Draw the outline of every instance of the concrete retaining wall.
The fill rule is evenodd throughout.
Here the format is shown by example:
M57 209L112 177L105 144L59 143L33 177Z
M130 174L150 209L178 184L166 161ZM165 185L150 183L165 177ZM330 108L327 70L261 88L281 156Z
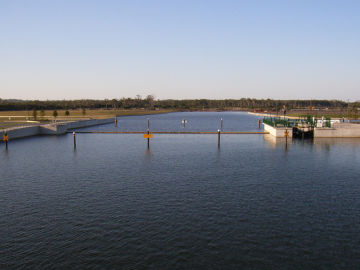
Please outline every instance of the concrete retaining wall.
M7 129L7 133L9 137L9 140L37 135L41 132L40 131L39 126L30 126L26 127L18 127ZM0 130L0 139L1 141L5 132L3 129L1 132Z
M273 127L267 124L263 123L264 127L264 130L269 132L272 136L277 137L285 137L285 131L287 130L289 134L288 137L292 137L292 128L278 127Z
M360 124L344 123L334 123L332 127L333 128L315 128L314 131L314 137L319 138L356 138L360 137Z
M56 135L65 134L67 131L72 129L86 127L111 123L114 122L114 118L108 118L106 119L96 119L79 121L71 122L62 122L51 124L40 125L24 127L18 127L10 128L6 130L9 136L9 140L21 138L38 135ZM0 130L0 140L2 139L5 132L4 130Z
M52 135L57 135L66 133L69 130L78 128L87 127L98 125L106 124L114 122L114 118L108 118L106 119L96 119L79 121L71 122L67 122L52 124L40 125L40 130L41 134Z
M317 138L360 138L360 124L348 123L334 123L331 128L314 128L314 137ZM269 132L272 136L277 137L277 138L284 137L284 133L286 129L285 127L273 127L264 123L264 130ZM290 128L288 129L289 135L289 137L292 137L292 129Z

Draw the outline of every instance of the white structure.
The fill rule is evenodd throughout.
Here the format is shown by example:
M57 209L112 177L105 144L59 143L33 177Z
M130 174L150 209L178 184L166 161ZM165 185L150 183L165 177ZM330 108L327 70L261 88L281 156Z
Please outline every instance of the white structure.
M330 128L326 127L314 127L314 137L317 138L360 138L360 124L350 123L341 123L340 121L336 122L334 121ZM273 136L279 138L284 138L286 129L289 132L288 137L293 137L292 128L278 127L273 127L267 124L263 123L265 131L269 132Z
M292 132L292 128L280 127L273 127L267 124L263 123L264 127L264 131L265 131L269 132L272 136L277 137L285 137L285 133L287 130L288 134L288 137L292 137L293 133Z
M315 128L314 131L314 137L321 138L360 138L360 124L348 123L344 123L336 122L331 125L331 128Z

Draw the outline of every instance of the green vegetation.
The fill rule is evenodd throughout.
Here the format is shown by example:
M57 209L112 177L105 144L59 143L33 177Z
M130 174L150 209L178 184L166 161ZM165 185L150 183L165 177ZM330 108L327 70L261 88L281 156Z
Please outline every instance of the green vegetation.
M289 127L293 126L293 122L288 120L283 119L276 117L271 117L269 118L265 118L263 119L263 123L267 124L274 127L279 126Z
M37 120L37 109L35 108L33 108L33 119L36 120Z
M336 100L288 100L254 99L247 98L237 99L214 100L204 99L170 100L157 100L150 94L146 98L142 98L138 94L135 98L129 98L97 100L49 100L45 101L33 100L6 100L0 99L0 111L24 111L41 110L40 118L45 118L44 111L63 110L69 111L73 117L73 111L82 111L81 117L94 115L90 111L99 110L107 111L111 114L112 111L147 110L145 111L162 110L181 111L226 110L238 110L270 113L274 114L283 115L285 111L287 116L298 116L309 115L317 117L325 116L326 117L343 117L357 119L360 106L360 102L347 102ZM34 118L34 115L28 115L29 117Z
M316 126L317 122L316 118L315 121L311 115L307 115L302 117L296 118L290 118L270 117L266 117L263 119L263 123L267 124L274 127L284 126L285 127L292 127L305 124L312 126ZM327 117L325 125L326 127L330 127L331 125L331 118Z
M33 100L4 100L0 99L0 111L17 110L31 110L35 108L39 110L71 110L83 108L87 110L94 109L110 109L114 110L143 109L161 109L184 110L206 110L210 109L225 110L235 109L240 110L248 110L282 112L286 108L287 112L297 109L315 110L319 108L328 109L336 108L341 112L345 113L349 110L355 112L360 106L359 102L348 103L343 101L333 100L283 100L261 99L252 99L248 98L236 99L214 100L205 99L185 100L156 100L150 95L143 99L139 96L135 98L131 98L96 100L49 100L45 101Z

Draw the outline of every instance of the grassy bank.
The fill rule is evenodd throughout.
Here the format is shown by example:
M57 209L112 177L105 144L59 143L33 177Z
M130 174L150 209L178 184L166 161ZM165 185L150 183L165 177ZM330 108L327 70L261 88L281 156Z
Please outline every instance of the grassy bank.
M53 120L60 121L89 120L87 119L102 119L109 118L117 116L129 116L158 114L171 112L174 110L103 110L99 110L85 110L85 112L82 110L68 110L69 115L66 114L66 110L56 110L57 114L56 118L53 116L54 112L53 110L46 110L42 112L38 111L37 112L36 120L34 117L33 111L0 111L0 129L4 129L19 126L25 126L41 124L52 122Z

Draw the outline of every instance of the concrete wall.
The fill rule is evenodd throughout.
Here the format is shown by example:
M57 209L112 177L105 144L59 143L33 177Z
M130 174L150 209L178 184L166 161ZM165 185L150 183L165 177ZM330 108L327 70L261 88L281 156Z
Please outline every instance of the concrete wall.
M11 128L6 130L9 137L9 140L21 138L31 136L38 135L40 132L39 126L29 126L27 127L19 127ZM0 133L0 140L2 140L5 132L5 130L1 130Z
M277 137L285 137L285 131L287 130L289 132L289 136L287 137L292 137L292 128L278 127L276 127L276 128L264 123L263 122L264 128L264 130L269 132L272 136Z
M44 134L45 135L58 135L63 134L72 129L92 126L111 123L114 122L114 118L110 118L106 119L96 119L79 121L69 122L60 122L52 124L38 125L34 126L22 127L17 127L6 129L9 137L9 140ZM2 140L5 130L0 130L0 140Z
M333 123L332 127L330 128L314 128L314 137L317 138L360 138L360 124L348 123ZM286 129L285 127L273 127L264 123L264 130L269 132L272 136L279 138L284 137L284 133ZM288 129L289 133L289 137L292 137L292 128Z
M109 118L105 119L98 119L86 120L70 122L66 122L51 124L41 125L40 130L41 134L52 135L57 135L66 133L69 130L79 128L92 126L106 124L114 122L114 118Z
M334 123L332 127L330 128L315 128L314 131L314 137L319 138L359 138L360 136L360 124L344 123Z

